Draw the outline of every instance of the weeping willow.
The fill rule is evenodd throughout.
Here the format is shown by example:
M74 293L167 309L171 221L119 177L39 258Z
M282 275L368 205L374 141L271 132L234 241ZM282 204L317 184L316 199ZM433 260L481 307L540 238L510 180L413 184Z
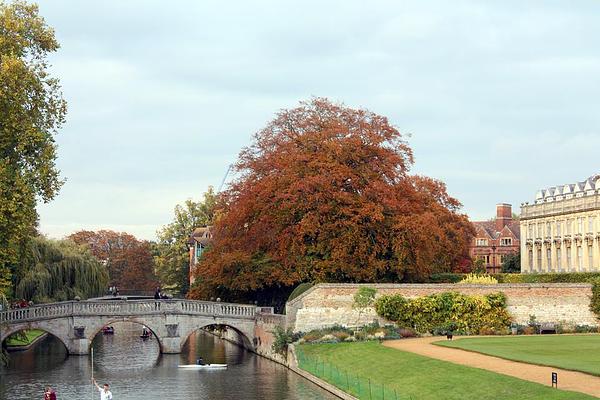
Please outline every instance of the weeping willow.
M14 294L16 298L21 298L39 303L70 300L76 297L83 299L100 295L108 285L109 278L107 270L86 248L67 240L52 240L41 237L36 237L30 241L23 253L16 278Z

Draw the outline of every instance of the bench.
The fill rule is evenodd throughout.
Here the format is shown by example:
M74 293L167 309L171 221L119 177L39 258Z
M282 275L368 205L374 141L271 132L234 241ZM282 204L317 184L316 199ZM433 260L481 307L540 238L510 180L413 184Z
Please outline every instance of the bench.
M552 333L556 334L557 332L556 324L552 323L541 323L539 327L539 332L540 334L547 333Z

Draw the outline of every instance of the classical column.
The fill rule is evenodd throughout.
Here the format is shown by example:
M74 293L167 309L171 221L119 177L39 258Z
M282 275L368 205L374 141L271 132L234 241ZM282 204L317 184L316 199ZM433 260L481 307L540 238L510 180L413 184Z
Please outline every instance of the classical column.
M550 267L548 264L547 255L548 245L545 240L542 243L541 249L542 261L542 267L541 272L548 272Z
M593 259L594 265L592 266L592 270L596 271L600 271L600 234L596 233L595 232L596 237L594 241L593 248Z
M550 246L551 252L551 262L550 271L554 272L558 272L558 265L556 253L556 246L554 241L552 241Z

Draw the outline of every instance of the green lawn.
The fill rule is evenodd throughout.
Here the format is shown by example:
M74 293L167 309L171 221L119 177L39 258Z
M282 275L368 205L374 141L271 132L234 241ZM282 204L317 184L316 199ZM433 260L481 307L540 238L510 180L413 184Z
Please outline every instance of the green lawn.
M600 376L600 335L541 335L537 336L519 336L497 337L465 338L452 341L435 342L436 344L450 347L454 347L486 354L517 361L521 361L534 364L552 366L560 368L584 372Z
M593 397L583 394L558 390L550 387L479 369L459 365L385 347L377 342L299 345L297 350L300 367L352 394L357 396L360 381L360 399L383 400L382 392L385 388L385 400L400 400L436 400L440 399L451 400L487 399L491 400L536 399L552 400L557 399L593 399ZM371 379L371 393L365 389Z
M40 336L44 334L45 332L41 330L34 329L21 332L20 333L26 336L22 337L16 334L11 336L7 338L5 342L7 346L25 346L31 343Z

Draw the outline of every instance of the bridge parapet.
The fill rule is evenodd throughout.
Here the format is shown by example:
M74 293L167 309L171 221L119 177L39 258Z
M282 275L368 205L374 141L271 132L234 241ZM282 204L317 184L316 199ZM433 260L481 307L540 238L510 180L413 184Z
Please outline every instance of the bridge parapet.
M256 306L230 303L219 303L203 301L185 300L118 300L114 301L75 301L47 304L0 312L0 323L15 323L65 317L82 316L132 316L156 314L172 314L199 315L215 317L230 317L248 319L254 319L256 314Z

